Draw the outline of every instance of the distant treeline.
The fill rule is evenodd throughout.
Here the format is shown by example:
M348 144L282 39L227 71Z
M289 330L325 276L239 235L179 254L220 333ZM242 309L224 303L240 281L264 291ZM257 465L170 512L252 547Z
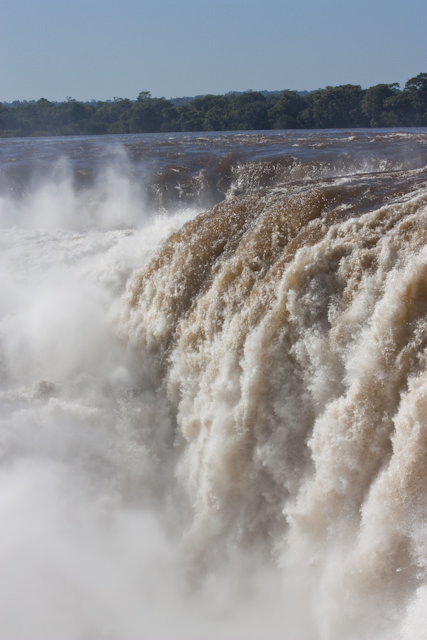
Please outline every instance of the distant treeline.
M427 73L421 73L407 81L403 89L397 84L379 84L364 90L358 85L331 86L308 93L285 90L281 92L264 92L252 91L222 95L204 95L192 99L170 100L163 98L153 98L148 91L141 92L135 100L117 98L107 101L80 102L69 97L65 102L51 102L43 98L37 101L18 101L11 103L0 103L0 137L56 135L75 135L238 130L343 128L372 127L427 126Z

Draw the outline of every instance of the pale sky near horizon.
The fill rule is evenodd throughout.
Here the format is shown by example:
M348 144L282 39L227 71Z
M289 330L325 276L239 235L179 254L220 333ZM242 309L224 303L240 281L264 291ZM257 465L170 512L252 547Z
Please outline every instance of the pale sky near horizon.
M63 101L68 95L78 100L103 100L118 97L135 99L140 91L147 90L155 97L175 97L249 90L312 90L330 85L359 84L364 88L381 83L399 82L401 86L410 78L427 71L427 0L217 0L0 0L0 101L44 99Z

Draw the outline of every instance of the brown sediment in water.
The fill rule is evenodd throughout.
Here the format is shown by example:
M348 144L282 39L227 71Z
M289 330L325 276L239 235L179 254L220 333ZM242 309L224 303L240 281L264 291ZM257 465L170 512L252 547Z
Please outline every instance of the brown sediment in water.
M226 200L186 225L168 240L148 266L132 278L123 304L122 325L134 346L160 353L166 393L177 415L177 441L183 452L176 472L193 506L194 518L189 537L195 556L215 557L234 545L261 545L274 555L310 562L320 574L334 545L343 557L334 588L346 586L356 602L370 594L376 601L405 599L417 583L417 570L410 524L404 522L404 499L420 505L419 493L425 485L424 461L427 449L422 434L427 428L423 413L401 422L402 405L424 377L427 340L426 254L427 216L424 172L395 173L296 183ZM401 430L416 441L416 454L409 468L399 462ZM380 543L373 548L365 541L372 526ZM416 507L413 522L421 516L422 507Z

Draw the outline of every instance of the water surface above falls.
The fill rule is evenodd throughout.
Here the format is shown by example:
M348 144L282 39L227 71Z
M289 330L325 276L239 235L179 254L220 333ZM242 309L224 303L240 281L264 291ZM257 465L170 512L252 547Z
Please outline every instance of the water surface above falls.
M70 172L75 188L88 188L108 166L124 172L142 187L147 198L155 205L167 208L191 204L207 206L219 201L234 188L238 190L268 186L275 182L325 175L344 175L352 171L381 171L385 169L418 168L426 165L427 149L425 129L404 129L400 130L353 130L240 132L212 133L143 134L104 136L0 139L0 192L12 191L17 195L35 186L43 177L60 172Z

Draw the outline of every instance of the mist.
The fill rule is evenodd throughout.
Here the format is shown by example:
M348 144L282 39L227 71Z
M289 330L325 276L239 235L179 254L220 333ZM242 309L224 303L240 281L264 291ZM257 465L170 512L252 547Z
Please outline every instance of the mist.
M9 640L148 638L258 637L263 625L257 614L248 612L261 599L269 616L280 620L279 578L273 568L257 572L238 559L235 567L223 568L196 587L186 565L186 552L179 544L186 525L183 513L191 507L173 486L174 451L169 448L175 425L157 375L155 359L142 360L116 334L117 315L126 281L134 269L142 266L162 240L196 214L188 209L167 215L147 210L140 187L127 180L123 167L109 166L86 191L78 190L65 160L52 168L52 175L34 184L22 197L0 196L0 217L2 229L0 351L1 355L0 518L2 523L0 605L0 636Z

